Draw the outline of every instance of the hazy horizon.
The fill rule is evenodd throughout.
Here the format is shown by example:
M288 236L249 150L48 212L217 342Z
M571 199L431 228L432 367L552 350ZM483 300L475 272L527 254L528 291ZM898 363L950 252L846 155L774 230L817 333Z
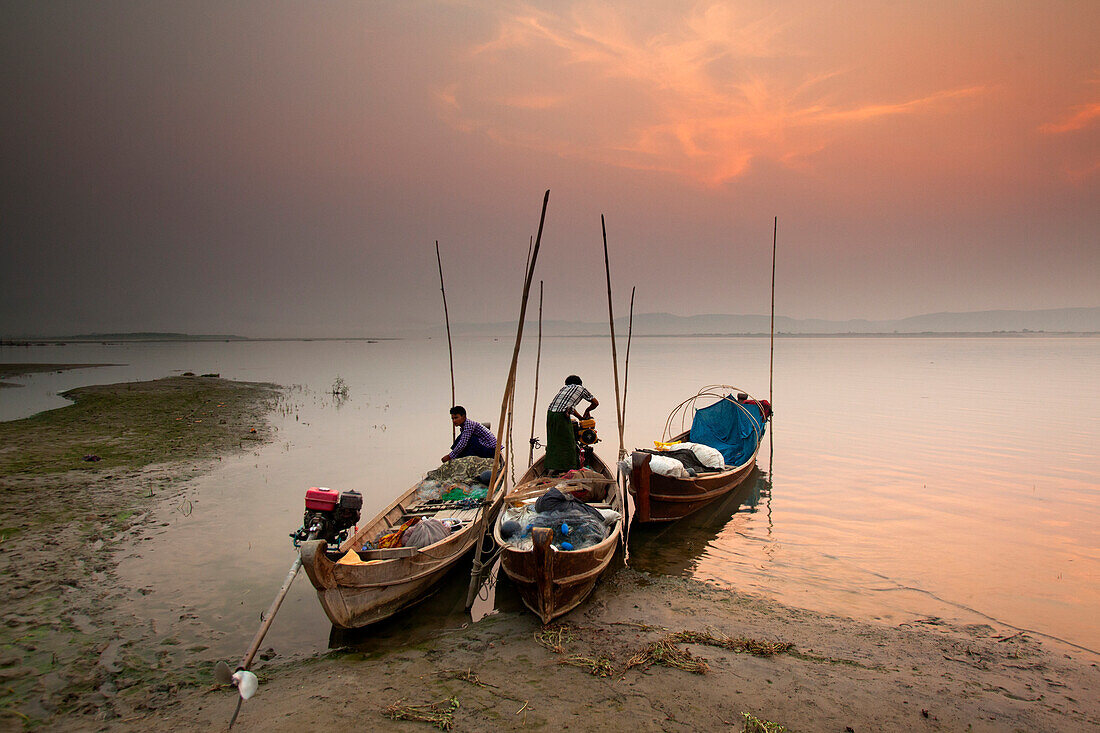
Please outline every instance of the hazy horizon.
M871 335L938 335L1046 333L1052 334L1100 334L1100 307L1020 311L1003 310L918 314L896 320L855 319L840 321L813 319L793 319L777 313L773 322L766 314L694 314L650 313L620 314L616 316L617 336L625 337L630 329L635 336L745 336L766 335L774 328L776 335L806 336ZM300 333L291 335L162 331L92 331L77 333L0 334L0 339L35 341L118 339L123 340L235 340L418 339L445 336L445 324L440 321L427 326L385 330L369 335ZM607 321L547 320L542 323L542 334L551 337L600 336L606 338L609 332ZM473 322L458 321L450 324L453 335L459 338L512 336L515 332L515 321ZM527 340L534 338L539 323L529 310L525 325Z
M156 4L78 1L66 4L5 2L0 7L0 80L7 100L0 114L3 181L0 185L0 335L149 331L284 336L364 336L438 326L443 317L434 244L440 242L452 322L515 322L529 238L536 233L543 190L552 190L536 277L546 282L545 319L592 322L607 316L599 215L605 214L617 314L625 315L635 285L637 313L768 313L773 217L778 217L776 311L792 318L891 320L926 313L1100 307L1100 25L1100 3L898 3L876 0L843 6L813 2L529 3L430 2L308 5L280 2Z

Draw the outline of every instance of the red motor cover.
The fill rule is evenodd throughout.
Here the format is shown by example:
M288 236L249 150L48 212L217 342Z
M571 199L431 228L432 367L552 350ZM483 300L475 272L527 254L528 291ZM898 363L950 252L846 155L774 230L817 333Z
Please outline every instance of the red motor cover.
M330 512L335 510L337 506L339 496L338 492L327 488L316 487L312 487L306 491L305 501L306 511L321 511Z
M772 410L770 402L766 399L758 400L752 399L754 400L745 400L741 402L744 404L750 404L759 406L765 419L771 418Z

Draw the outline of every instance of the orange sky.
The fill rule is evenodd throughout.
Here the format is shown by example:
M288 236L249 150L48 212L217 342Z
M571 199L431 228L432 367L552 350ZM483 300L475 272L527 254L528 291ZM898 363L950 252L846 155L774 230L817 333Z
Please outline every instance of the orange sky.
M623 293L638 285L638 311L767 313L772 216L780 218L777 309L793 317L890 318L935 311L1100 306L1100 2L861 2L266 3L133 4L106 2L0 5L2 114L4 271L0 278L0 333L130 329L236 331L249 334L368 333L377 327L438 321L432 242L439 238L451 280L480 295L456 295L455 320L513 319L521 269L544 189L553 190L539 274L553 291L547 317L584 320L593 314L576 305L602 289L599 214L606 214L616 283Z

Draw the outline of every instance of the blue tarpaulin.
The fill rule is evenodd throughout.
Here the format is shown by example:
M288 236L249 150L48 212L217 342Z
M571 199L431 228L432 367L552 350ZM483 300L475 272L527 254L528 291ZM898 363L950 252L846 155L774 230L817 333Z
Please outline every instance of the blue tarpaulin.
M760 406L756 404L734 404L732 394L729 399L723 399L710 406L697 410L694 417L690 433L690 441L717 448L722 454L727 465L735 466L745 463L755 452L758 442L762 439L766 422L762 415Z

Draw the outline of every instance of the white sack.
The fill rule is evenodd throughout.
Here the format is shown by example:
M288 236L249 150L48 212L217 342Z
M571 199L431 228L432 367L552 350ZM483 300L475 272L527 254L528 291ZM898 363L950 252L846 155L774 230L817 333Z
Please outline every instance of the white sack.
M679 461L668 457L656 455L652 455L650 461L650 469L655 473L675 478L683 478L688 476L687 472L683 464Z
M676 449L689 449L701 463L708 467L717 468L722 468L725 464L724 458L721 452L713 447L702 444L690 442L684 442L672 446Z

